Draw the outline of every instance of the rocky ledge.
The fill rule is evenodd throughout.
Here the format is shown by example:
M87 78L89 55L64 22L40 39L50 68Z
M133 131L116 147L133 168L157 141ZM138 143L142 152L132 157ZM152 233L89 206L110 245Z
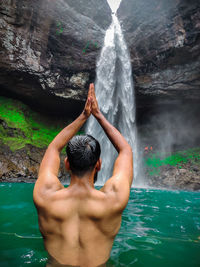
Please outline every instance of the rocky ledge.
M163 166L160 171L159 175L149 176L146 172L146 176L148 183L147 183L150 187L159 188L165 188L172 189L185 190L200 191L200 165L197 163L193 163L189 162L182 165L182 169L176 166Z
M26 145L25 147L15 151L11 151L9 147L1 143L0 146L2 151L0 155L0 182L21 182L32 183L36 181L38 174L39 166L46 149L42 149L31 145ZM61 164L60 171L58 176L62 182L66 182L69 176L66 171L64 165L64 160L65 156L61 154Z
M186 190L200 190L200 148L198 147L196 148L190 149L171 154L171 153L166 157L160 157L158 153L157 154L153 153L150 157L146 158L147 154L144 158L145 160L144 164L146 167L145 175L145 179L148 185L152 187L163 188L175 189Z
M0 182L15 182L13 181L22 182L32 182L37 179L39 167L40 164L47 147L52 140L57 134L63 128L70 122L65 119L51 116L43 115L30 109L31 108L19 101L3 97L0 96ZM67 175L64 165L65 151L62 151L61 156L61 166L59 176L62 180L66 181Z
M86 97L89 81L93 80L95 75L96 59L102 46L106 28L108 27L111 21L111 12L110 8L105 0L100 1L96 0L82 1L58 0L59 1L39 0L40 1L25 0L19 1L16 0L12 1L0 1L0 82L1 94L19 97L27 102L38 106L44 110L47 109L51 112L65 111L71 117L77 115L82 107Z
M137 96L137 104L141 106L155 104L155 101L164 103L182 99L186 101L191 100L200 100L200 8L200 4L199 0L190 1L184 0L172 0L166 1L154 0L150 1L146 0L130 0L128 1L122 1L119 9L117 13L121 23L126 40L130 50L132 64L135 83Z
M47 0L31 1L15 1L0 1L0 83L1 93L19 96L23 99L46 109L55 106L54 112L64 110L72 115L81 109L86 96L89 82L94 80L97 60L102 46L106 30L111 22L111 10L106 0L91 0L85 1L63 0L51 1ZM200 4L199 0L194 0L190 2L186 0L169 1L151 0L123 0L117 12L130 53L134 77L137 100L137 108L149 106L153 106L157 103L172 103L177 100L200 100Z

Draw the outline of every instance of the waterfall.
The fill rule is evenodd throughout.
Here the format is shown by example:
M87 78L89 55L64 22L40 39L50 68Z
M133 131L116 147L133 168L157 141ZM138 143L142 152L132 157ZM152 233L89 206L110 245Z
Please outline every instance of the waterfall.
M112 13L112 22L105 35L104 44L99 58L97 62L97 73L95 83L95 90L100 110L110 123L118 129L130 144L133 150L134 160L134 177L137 175L137 152L136 135L135 112L135 108L134 87L132 77L132 71L129 53L127 46L124 39L120 24L116 15ZM116 158L117 153L101 127L92 115L86 125L86 133L92 135L100 142L102 153L101 152L102 164L102 169L98 175L97 185L103 185L107 179L111 177L113 168L113 164Z

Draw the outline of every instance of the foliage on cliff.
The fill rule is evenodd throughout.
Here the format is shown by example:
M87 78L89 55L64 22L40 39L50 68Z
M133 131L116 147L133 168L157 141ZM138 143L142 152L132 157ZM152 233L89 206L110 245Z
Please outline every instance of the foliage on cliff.
M56 118L50 118L44 115L42 115L30 109L28 106L17 100L7 98L0 96L0 137L2 142L10 147L11 150L14 151L24 147L26 144L30 144L36 147L42 148L47 146L63 127L67 125L60 121Z
M165 156L158 153L155 153L145 159L145 163L146 167L145 174L149 186L160 188L178 189L187 190L200 190L200 147L196 147L182 151L172 153L171 155Z
M154 154L150 157L146 159L145 164L148 169L149 176L150 175L158 175L160 172L160 167L168 165L169 166L176 166L181 169L184 165L186 163L199 164L200 166L200 148L192 148L194 149L190 149L174 153L173 154L166 157L161 157L163 156L158 153Z

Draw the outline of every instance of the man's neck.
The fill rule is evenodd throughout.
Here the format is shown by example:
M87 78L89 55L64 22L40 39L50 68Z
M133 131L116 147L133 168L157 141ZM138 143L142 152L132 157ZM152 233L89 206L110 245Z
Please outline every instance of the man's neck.
M71 174L71 177L70 186L72 186L76 185L83 188L87 189L87 188L89 189L94 188L94 173L92 172L93 173L88 173L80 177L79 177L75 175Z

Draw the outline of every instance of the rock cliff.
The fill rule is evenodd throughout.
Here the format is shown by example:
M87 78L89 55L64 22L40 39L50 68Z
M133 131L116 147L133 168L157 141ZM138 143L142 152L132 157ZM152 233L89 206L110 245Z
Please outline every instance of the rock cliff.
M79 114L84 104L89 83L95 80L96 63L103 43L105 32L111 22L111 11L106 0L55 0L20 0L1 0L0 5L0 95L19 99L35 108L40 112L45 112L50 116L54 114L65 114L65 118L73 118ZM173 145L182 150L187 142L188 147L200 145L200 122L199 118L200 92L200 6L199 0L190 1L186 0L122 0L117 14L122 26L125 38L130 51L136 94L136 100L138 131L141 138L141 147L149 142L158 150L165 139L164 149L173 150ZM0 177L19 177L21 172L22 177L36 177L38 166L45 149L46 143L39 147L33 142L34 138L18 125L10 126L8 121L0 113L1 146L0 164L5 166L1 170ZM27 156L31 153L39 155L35 163ZM22 162L26 162L26 172L14 168L21 166ZM24 137L25 142L20 143ZM22 104L22 114L24 109Z
M150 1L146 0L123 0L119 9L118 14L131 55L136 91L138 98L138 104L144 105L143 99L146 103L151 105L152 99L157 100L161 99L164 103L174 100L200 100L200 21L200 2L197 0L192 1L182 0L172 0L166 1L154 0ZM148 96L150 100L148 103Z
M76 108L80 110L85 99L89 82L94 80L95 75L96 61L103 43L105 31L111 23L111 11L106 0L99 1L95 0L84 1L64 0L52 1L48 0L26 1L1 1L0 6L0 84L2 93L21 96L25 100L30 100L40 106L49 108L55 105L55 111L62 109L70 113L72 106L76 114ZM152 102L159 100L163 103L167 103L178 100L199 101L200 97L199 89L200 83L200 2L196 0L191 1L185 0L167 1L151 0L122 0L117 13L121 23L126 40L130 50L132 64L137 97L137 107L152 106Z
M105 30L109 25L111 21L110 10L106 0L99 1L95 0L83 1L57 0L59 1L43 0L36 1L28 0L19 1L15 0L13 1L1 1L0 6L0 83L1 93L20 96L24 100L50 110L54 105L54 112L63 110L69 113L71 112L70 116L78 114L86 96L89 80L94 79L96 58L98 54L104 38Z

